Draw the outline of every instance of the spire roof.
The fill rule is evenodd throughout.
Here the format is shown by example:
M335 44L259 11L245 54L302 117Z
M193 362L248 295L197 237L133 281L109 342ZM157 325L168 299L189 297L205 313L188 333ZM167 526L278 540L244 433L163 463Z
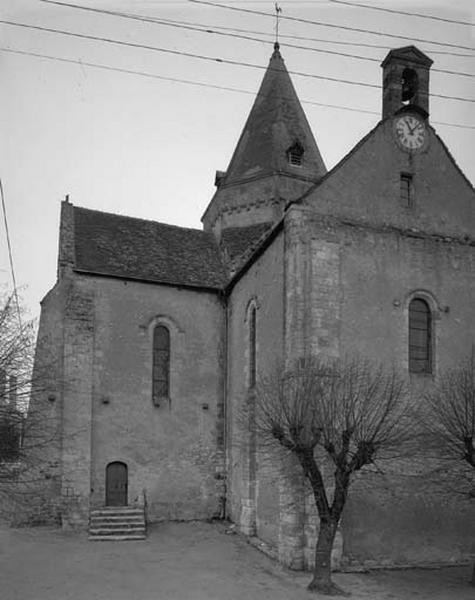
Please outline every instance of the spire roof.
M256 98L224 178L222 184L236 183L251 178L269 175L278 172L305 178L318 179L327 172L306 117L300 103L279 49L279 45L276 41L273 53ZM300 165L290 164L288 150L296 144L304 151Z

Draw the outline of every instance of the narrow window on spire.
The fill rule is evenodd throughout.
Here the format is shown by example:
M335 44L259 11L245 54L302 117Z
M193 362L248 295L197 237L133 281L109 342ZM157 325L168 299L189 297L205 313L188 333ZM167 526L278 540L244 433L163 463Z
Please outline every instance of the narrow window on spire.
M295 142L287 151L287 156L289 164L296 166L300 166L302 165L304 150L303 146L299 142Z

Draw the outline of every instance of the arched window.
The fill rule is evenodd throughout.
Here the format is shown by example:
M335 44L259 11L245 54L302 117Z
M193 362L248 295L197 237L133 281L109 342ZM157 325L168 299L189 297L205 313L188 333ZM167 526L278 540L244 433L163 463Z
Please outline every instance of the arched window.
M431 333L432 325L431 312L429 306L426 301L420 298L414 298L409 305L409 372L428 373L432 372L431 341Z
M253 388L256 383L256 306L251 306L249 313L249 387Z
M168 329L162 325L158 325L154 328L153 339L153 386L152 388L153 402L156 406L160 406L160 400L169 397L170 352L170 334Z

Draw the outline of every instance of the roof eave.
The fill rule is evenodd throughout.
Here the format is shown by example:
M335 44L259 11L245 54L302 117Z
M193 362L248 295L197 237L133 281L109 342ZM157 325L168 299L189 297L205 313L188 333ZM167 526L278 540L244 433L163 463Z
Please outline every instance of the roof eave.
M222 285L208 285L179 282L170 280L160 279L152 279L107 273L89 269L81 269L74 266L73 271L81 275L101 277L121 280L126 281L131 281L155 285L163 285L180 288L186 288L198 291L203 291L221 294L225 288L226 284L224 281Z

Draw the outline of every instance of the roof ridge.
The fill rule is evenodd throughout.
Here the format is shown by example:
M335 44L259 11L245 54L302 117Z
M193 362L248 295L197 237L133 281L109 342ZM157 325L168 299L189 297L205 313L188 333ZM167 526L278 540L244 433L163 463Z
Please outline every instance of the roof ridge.
M116 217L124 219L128 219L136 221L139 221L181 230L187 230L200 233L215 239L213 234L197 228L187 227L174 224L167 223L160 221L127 215L94 209L89 208L75 205L73 205L73 209L78 209L84 211L92 212L112 217Z

